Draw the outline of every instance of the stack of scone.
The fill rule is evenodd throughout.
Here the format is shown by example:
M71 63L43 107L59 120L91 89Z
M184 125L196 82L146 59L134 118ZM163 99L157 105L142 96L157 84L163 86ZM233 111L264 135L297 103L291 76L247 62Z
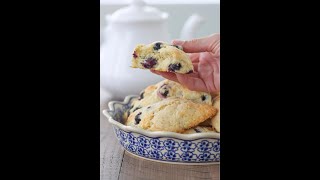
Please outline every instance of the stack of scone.
M220 96L213 97L208 93L192 91L173 81L168 80L164 80L154 85L148 86L145 90L141 92L139 99L133 102L131 108L128 113L128 117L126 125L133 126L152 131L167 131L187 134L205 132L220 132L220 118L219 114L220 104Z
M212 96L208 93L202 92L192 91L178 83L168 80L164 80L154 85L150 85L140 93L140 98L133 102L131 107L127 114L127 118L126 125L140 128L151 131L166 131L187 134L206 132L220 132L220 95ZM135 49L133 54L132 67L146 69L153 69L161 71L168 71L187 74L193 71L192 63L188 56L183 52L181 47L177 47L161 42L156 42L148 45L138 45Z

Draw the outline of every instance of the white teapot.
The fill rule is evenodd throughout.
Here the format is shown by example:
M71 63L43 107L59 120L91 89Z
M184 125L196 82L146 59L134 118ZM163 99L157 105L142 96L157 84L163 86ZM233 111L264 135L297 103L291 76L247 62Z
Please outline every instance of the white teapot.
M131 68L131 60L134 47L138 44L148 44L157 41L163 41L171 43L167 27L167 22L168 14L157 9L146 5L143 0L133 0L129 6L119 9L111 15L107 15L106 18L108 25L105 30L104 35L104 40L100 50L100 83L101 87L109 92L113 98L119 99L131 94L137 94L146 87L164 79L162 77L153 74L147 70L137 69ZM192 38L196 28L203 20L200 16L194 15L186 22L181 32L181 38Z

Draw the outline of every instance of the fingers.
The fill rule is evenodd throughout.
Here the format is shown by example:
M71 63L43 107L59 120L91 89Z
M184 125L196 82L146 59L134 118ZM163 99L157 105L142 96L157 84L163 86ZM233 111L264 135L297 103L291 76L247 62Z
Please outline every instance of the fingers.
M190 54L189 55L189 56L192 62L199 62L199 59L200 53L192 53Z
M200 53L192 53L190 54L189 55L189 56L191 60L194 67L194 71L197 72L198 72L198 65L199 61Z
M167 79L177 82L179 82L177 78L175 73L168 72L164 72L152 70L150 70L151 72L161 76Z
M188 77L199 77L199 73L195 72L188 74L182 74L169 72L165 72L153 70L150 70L151 72L156 74L159 75L168 77L172 77L176 78L176 75L182 75Z
M206 92L208 91L206 86L202 79L201 79L197 77L191 77L187 75L177 74L176 75L176 76L178 80L181 84L185 86L189 89L193 91L197 91Z
M196 62L198 63L192 63L194 68L194 71L197 72L198 72L198 64L200 63Z
M220 56L220 34L214 34L207 37L189 40L190 41L175 40L171 43L175 45L180 45L182 46L184 51L188 53L208 52L212 52L215 54L219 54Z

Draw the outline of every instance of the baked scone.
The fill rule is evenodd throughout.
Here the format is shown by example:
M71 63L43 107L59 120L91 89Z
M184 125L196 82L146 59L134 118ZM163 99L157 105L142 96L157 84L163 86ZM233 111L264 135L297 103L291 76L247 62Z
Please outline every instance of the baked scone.
M212 127L212 118L208 119L205 121L199 124L201 126L208 126Z
M216 106L218 107L216 107L218 111L217 114L219 114L219 115L215 115L217 116L216 118L217 120L215 126L217 126L217 128L219 131L220 132L220 112L219 112L220 110L220 92L212 94L211 95L212 103L213 105L215 101L219 101L219 102L216 103ZM212 123L213 119L211 118L199 124L199 126L213 126ZM215 118L214 116L213 118Z
M134 102L130 112L131 113L141 108L152 104L160 101L167 98L172 97L176 97L190 100L196 103L198 103L212 105L212 98L210 94L209 93L193 91L190 90L180 84L173 81L168 80L164 80L154 85L148 86L147 88L140 93L140 97L139 100Z
M216 115L212 118L211 123L212 121L212 126L216 131L220 133L220 95L218 96L214 99L214 103L213 105L217 110L217 111Z
M201 126L197 126L195 127L190 129L185 131L186 132L181 133L184 134L191 134L198 133L213 132L217 132L211 127Z
M179 98L171 97L150 105L137 110L130 115L125 125L131 126L135 126L146 130L155 131L165 131L181 133L191 128L196 126L200 123L215 115L217 111L212 105L195 103L189 100Z
M168 44L164 42L154 42L150 44L146 45L139 44L135 48L133 54L132 63L131 68L149 69L167 72L174 72L184 74L192 73L194 70L191 60L187 54L183 51L181 46L177 46Z

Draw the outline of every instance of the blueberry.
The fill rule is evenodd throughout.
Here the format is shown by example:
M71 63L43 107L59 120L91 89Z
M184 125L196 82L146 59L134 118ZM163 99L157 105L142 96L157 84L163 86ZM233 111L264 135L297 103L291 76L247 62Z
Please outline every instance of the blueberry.
M179 63L177 64L170 64L168 68L168 71L171 72L175 72L175 71L180 69L181 68L181 64Z
M144 93L143 91L140 95L139 99L137 100L140 100L144 98Z
M135 117L135 123L136 125L140 123L141 119L140 120L140 116L142 112L139 112Z
M155 44L153 48L154 50L158 50L162 48L161 47L162 43L159 42L155 43Z
M168 84L163 84L160 88L159 90L159 94L164 98L166 98L169 92L167 85Z
M167 95L169 92L170 91L166 90L165 91L161 93L164 97L167 97Z
M138 57L135 51L134 50L133 57L136 58Z
M145 60L143 60L145 61L140 64L142 64L144 68L150 69L151 68L155 65L157 64L157 60L154 58L151 57L149 58Z
M205 101L206 100L206 96L204 95L201 96L202 101Z
M193 70L190 70L190 71L185 74L189 74L193 73Z

